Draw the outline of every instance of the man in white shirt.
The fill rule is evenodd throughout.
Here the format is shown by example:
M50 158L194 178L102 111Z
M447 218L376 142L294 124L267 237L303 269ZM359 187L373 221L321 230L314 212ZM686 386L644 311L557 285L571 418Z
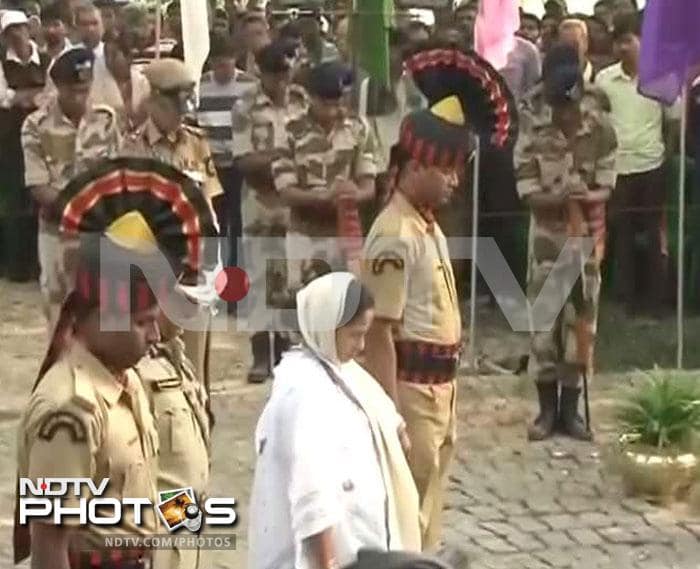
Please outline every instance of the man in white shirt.
M614 22L614 35L615 49L621 62L602 71L595 82L609 98L611 106L611 118L618 139L617 184L613 197L615 241L614 258L617 264L616 275L618 297L626 303L630 312L636 312L635 290L641 280L647 292L646 308L655 313L659 310L663 297L665 282L664 275L665 271L661 239L665 189L663 167L666 151L664 140L664 121L670 111L658 102L638 94L638 68L641 26L637 15L631 12L616 15ZM635 236L637 232L645 234L648 250L648 261L643 274L638 276L635 260Z

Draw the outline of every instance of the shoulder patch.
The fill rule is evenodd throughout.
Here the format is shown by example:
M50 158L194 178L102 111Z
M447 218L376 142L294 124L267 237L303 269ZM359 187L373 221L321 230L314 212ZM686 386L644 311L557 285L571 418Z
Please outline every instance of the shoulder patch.
M87 433L84 423L75 415L66 411L59 411L51 414L45 418L38 432L38 437L47 441L51 441L59 430L67 430L73 442L85 442L87 439Z
M403 271L405 267L404 260L397 254L385 253L380 257L372 260L371 270L374 275L381 275L387 267L392 267L398 271Z

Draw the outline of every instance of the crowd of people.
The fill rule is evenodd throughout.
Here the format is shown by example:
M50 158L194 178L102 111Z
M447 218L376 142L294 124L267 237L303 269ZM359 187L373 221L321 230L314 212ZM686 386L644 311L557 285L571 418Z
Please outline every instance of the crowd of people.
M212 417L209 399L209 322L213 303L210 255L199 238L224 235L226 264L246 266L250 283L246 312L232 310L252 328L250 383L275 380L255 433L256 469L249 524L251 569L338 567L357 562L359 550L430 552L440 544L443 489L456 439L456 379L464 339L462 304L465 288L460 265L451 261L446 237L470 235L466 206L474 136L481 138L481 235L492 236L532 302L546 289L555 324L532 330L532 370L541 409L527 435L541 441L557 431L582 441L593 437L579 410L582 381L592 364L605 249L612 233L617 297L634 314L660 315L665 303L667 266L664 168L680 111L641 96L637 90L642 16L630 0L600 0L593 16L568 14L564 0L547 0L543 19L525 12L505 66L498 71L472 51L478 0L468 0L425 21L399 12L389 33L390 85L384 85L357 65L352 52L360 35L343 6L288 9L231 3L210 10L210 53L200 78L186 66L179 0L172 0L160 14L134 2L60 0L47 6L15 0L0 13L0 162L2 166L0 244L4 277L15 282L39 278L51 342L20 426L19 476L109 477L114 497L153 496L157 490L190 487L199 495L207 494ZM117 567L144 567L145 551L104 552L101 527L78 532L39 523L16 530L17 559L32 551L36 567L100 567L108 555ZM144 256L152 247L165 249L179 280L163 294L139 271L112 278L101 272L100 251L90 234L106 237L117 249ZM581 274L571 291L558 263L569 237L592 237L593 253L577 260ZM201 567L205 556L199 550L156 551L154 566ZM183 330L161 306L184 301L205 325ZM255 311L256 307L295 308L298 322L291 334L276 310ZM134 533L155 531L155 520L127 520L120 529ZM128 332L104 324L127 313L131 318ZM635 262L639 234L645 238L647 261ZM517 225L529 217L529 239Z

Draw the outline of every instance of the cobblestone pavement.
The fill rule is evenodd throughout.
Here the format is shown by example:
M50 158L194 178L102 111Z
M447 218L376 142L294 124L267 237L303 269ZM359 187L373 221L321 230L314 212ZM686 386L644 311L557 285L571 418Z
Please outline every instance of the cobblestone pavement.
M460 407L461 442L449 483L444 537L447 544L457 544L466 551L472 569L543 569L547 568L604 569L696 569L700 567L700 519L687 513L687 507L657 508L641 500L625 498L621 490L621 482L609 465L613 428L609 412L617 387L608 379L602 378L594 391L593 413L599 432L599 445L579 443L563 438L537 444L526 443L523 409L514 398L523 385L510 378L481 378L464 379ZM472 415L481 408L482 417Z
M621 496L619 481L606 465L607 447L614 431L610 411L619 377L600 378L594 383L592 408L600 441L598 445L575 443L562 439L532 446L524 440L525 425L532 412L532 386L525 380L512 377L461 377L458 409L460 440L449 487L444 534L446 542L465 551L472 569L539 569L559 567L582 569L700 569L700 518L692 518L681 509L664 510ZM248 386L243 379L249 355L245 336L233 333L214 339L214 408L217 418L214 438L211 495L235 496L239 505L238 549L234 552L215 552L212 561L215 568L245 569L246 565L245 527L252 471L252 432L270 386ZM17 421L46 345L34 287L4 287L0 280L0 305L3 309L0 333L4 370L0 380L0 496L0 569L11 568L11 528L15 474L15 442Z

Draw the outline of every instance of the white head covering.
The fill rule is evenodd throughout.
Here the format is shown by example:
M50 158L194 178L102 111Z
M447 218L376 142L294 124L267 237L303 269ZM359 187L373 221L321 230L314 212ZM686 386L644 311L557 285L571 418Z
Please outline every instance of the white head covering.
M317 356L332 364L339 365L335 339L335 331L341 325L347 293L350 284L356 277L348 272L331 272L314 280L298 292L296 296L297 306L297 314L301 333L306 344Z

